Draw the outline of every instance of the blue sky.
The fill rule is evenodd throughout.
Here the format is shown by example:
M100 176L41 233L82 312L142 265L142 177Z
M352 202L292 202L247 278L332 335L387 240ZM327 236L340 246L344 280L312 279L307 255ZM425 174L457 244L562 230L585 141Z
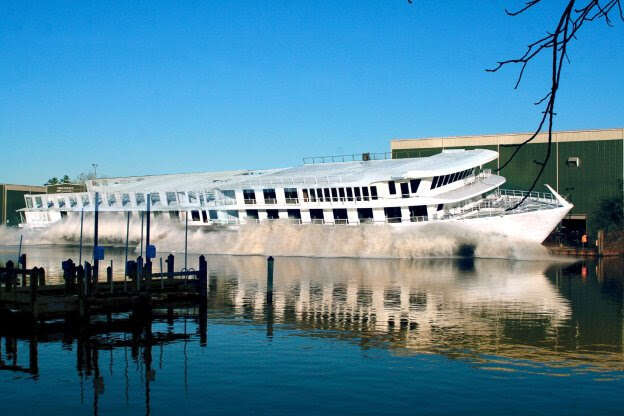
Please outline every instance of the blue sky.
M484 72L498 60L522 54L526 45L552 26L563 1L551 0L525 15L513 18L505 15L504 8L520 5L521 1L418 0L411 6L404 0L364 1L182 1L82 2L6 0L0 3L0 153L0 182L36 184L66 173L73 177L98 163L98 174L118 176L244 168L264 168L299 164L303 156L389 150L390 138L530 131L536 124L540 111L531 104L546 91L549 74L546 59L530 65L520 89L514 91L515 68L494 74ZM616 20L614 29L599 21L584 28L570 51L571 64L565 67L557 109L556 130L623 127L624 23Z

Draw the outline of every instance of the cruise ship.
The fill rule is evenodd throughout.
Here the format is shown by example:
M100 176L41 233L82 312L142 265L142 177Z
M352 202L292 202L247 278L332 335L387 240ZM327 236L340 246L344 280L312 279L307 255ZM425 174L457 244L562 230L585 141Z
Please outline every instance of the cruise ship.
M533 192L519 205L526 192L504 189L505 178L482 167L497 158L499 153L485 149L451 149L426 158L387 159L370 153L348 157L314 158L298 167L261 170L246 170L96 179L87 181L85 193L25 194L26 209L21 210L23 227L45 227L97 209L103 219L108 215L143 216L146 211L171 221L206 227L222 226L242 230L241 225L277 221L313 226L368 226L385 225L406 231L436 223L442 223L484 233L498 234L510 238L541 243L573 206L547 185L550 193Z

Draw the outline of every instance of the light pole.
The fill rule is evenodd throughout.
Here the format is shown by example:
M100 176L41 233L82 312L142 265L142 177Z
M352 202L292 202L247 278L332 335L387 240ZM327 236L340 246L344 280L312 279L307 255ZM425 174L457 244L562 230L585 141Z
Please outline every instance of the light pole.
M92 163L92 167L94 168L94 178L97 178L97 168L98 164L96 163Z

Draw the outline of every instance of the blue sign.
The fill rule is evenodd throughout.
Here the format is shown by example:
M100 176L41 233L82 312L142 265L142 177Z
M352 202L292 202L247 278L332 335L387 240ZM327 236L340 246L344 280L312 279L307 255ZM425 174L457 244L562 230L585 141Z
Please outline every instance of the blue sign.
M95 246L93 249L93 256L94 260L103 260L104 258L104 247L99 246Z
M155 258L156 256L156 247L153 245L148 245L146 248L146 258L151 259Z

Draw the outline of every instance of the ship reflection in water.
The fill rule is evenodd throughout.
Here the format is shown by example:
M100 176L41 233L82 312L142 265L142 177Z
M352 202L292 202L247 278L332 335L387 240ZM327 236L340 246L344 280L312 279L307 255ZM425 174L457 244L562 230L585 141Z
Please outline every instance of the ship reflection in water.
M555 410L563 398L584 402L576 407L579 413L614 409L622 404L619 394L624 384L624 329L622 267L620 261L570 264L477 259L400 261L390 260L276 258L273 305L266 304L266 261L263 257L210 256L208 307L158 310L150 314L132 313L93 317L89 325L68 319L43 325L36 331L0 328L0 397L10 392L1 403L10 413L47 406L52 413L81 412L135 414L184 412L188 414L257 412L277 414L337 412L350 408L353 414L379 414L412 411L468 412L483 409L482 397L488 393L488 406L494 414L514 406L518 411ZM568 393L583 382L584 391L571 399ZM550 391L535 401L535 388ZM381 395L386 401L382 407L372 398ZM589 400L604 394L598 407ZM344 400L352 400L350 407L344 407Z

